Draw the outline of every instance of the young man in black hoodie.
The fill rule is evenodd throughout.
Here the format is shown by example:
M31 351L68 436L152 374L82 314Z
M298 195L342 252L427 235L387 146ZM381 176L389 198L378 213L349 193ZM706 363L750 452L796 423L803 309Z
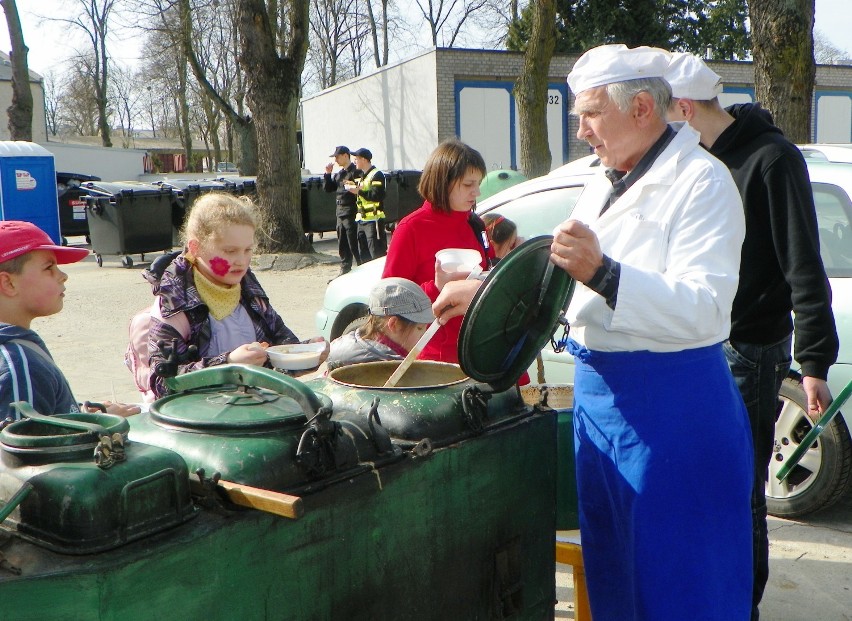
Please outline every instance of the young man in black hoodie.
M54 362L43 341L30 327L33 319L58 313L62 308L67 275L59 269L59 265L80 261L89 254L88 250L55 245L47 234L32 223L17 221L1 221L0 226L0 420L8 418L19 419L21 415L9 404L19 401L29 402L37 412L47 415L79 412L80 408L64 375ZM139 407L116 403L104 402L107 412L124 416L140 413Z
M672 87L673 97L669 121L686 121L701 133L701 143L729 168L741 195L746 215L746 233L742 252L740 279L732 310L732 329L724 351L746 404L752 428L755 453L755 482L752 503L754 543L754 576L752 621L759 618L758 608L768 577L768 536L766 518L765 484L773 446L777 393L790 368L792 334L795 329L795 358L801 365L809 415L815 419L830 405L831 397L826 381L829 368L837 359L838 341L831 305L831 292L820 255L816 213L806 164L800 152L773 123L771 115L758 104L738 104L723 110L716 95L722 91L721 78L692 54L675 53L665 77ZM795 328L790 312L795 311Z

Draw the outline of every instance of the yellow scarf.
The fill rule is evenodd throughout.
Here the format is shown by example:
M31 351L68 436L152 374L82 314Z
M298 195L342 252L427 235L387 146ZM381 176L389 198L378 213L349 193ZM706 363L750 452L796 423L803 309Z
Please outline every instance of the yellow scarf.
M206 277L197 267L193 265L194 282L201 299L208 307L210 314L216 319L220 321L231 314L240 302L241 290L241 285L230 286L217 284Z

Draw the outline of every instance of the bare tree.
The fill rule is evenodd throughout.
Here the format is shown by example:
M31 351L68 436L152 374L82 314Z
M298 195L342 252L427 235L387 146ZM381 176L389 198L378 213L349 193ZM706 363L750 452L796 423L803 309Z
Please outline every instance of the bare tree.
M346 50L350 50L359 37L357 26L357 0L310 0L310 49L312 61L321 89L332 86L342 80L358 74L352 66L346 66Z
M52 136L57 136L59 131L59 91L56 74L51 70L44 74L42 83L45 102L45 114L47 129Z
M523 65L514 89L519 113L521 169L526 176L530 178L545 174L550 170L551 160L547 127L548 73L556 42L556 0L537 0L532 6L532 31L524 55Z
M9 54L12 65L12 101L10 106L7 110L8 118L8 126L12 140L32 141L33 100L27 60L28 50L24 40L23 33L15 0L0 0L5 14L12 49Z
M302 232L300 166L297 138L297 112L299 104L300 83L308 46L309 0L238 0L238 28L240 36L240 61L245 75L247 100L257 129L258 165L257 183L260 206L264 215L263 234L258 246L265 251L308 252L311 247Z
M133 71L125 67L115 67L111 74L110 80L111 86L111 97L112 107L118 119L121 130L123 148L128 148L133 145L134 132L133 127L138 114L138 104L140 97L136 87L136 76Z
M180 140L188 166L193 167L193 138L191 128L190 110L187 102L188 84L188 61L182 50L182 41L180 11L173 0L136 0L136 12L147 16L145 28L148 34L147 41L150 49L166 60L167 74L172 78L167 85L167 90L172 96L170 101L173 106Z
M87 66L89 61L84 54L69 60L69 70L60 88L58 97L59 125L66 128L71 133L82 136L91 136L97 133L99 105L90 80Z
M108 87L109 83L109 57L107 51L107 39L109 32L111 15L121 0L74 0L73 4L78 10L70 10L63 12L70 17L51 17L52 20L70 25L83 32L90 42L89 54L86 53L88 73L87 77L92 84L98 108L98 129L103 146L112 147L108 107L109 103Z
M375 63L377 68L388 64L389 52L389 29L388 6L388 0L378 0L381 8L381 18L379 23L376 22L372 4L372 0L364 0L366 5L373 46ZM382 37L382 45L380 50L378 35L381 29Z
M473 15L487 4L488 0L415 0L416 5L429 26L433 45L437 47L439 44L444 47L452 47L461 32L466 21Z
M234 26L230 30L232 37L230 41L236 44L240 29L237 25L237 13L234 9L241 7L243 3L239 0L222 3L214 0L214 6L203 3L193 5L191 0L176 0L176 6L179 10L180 36L182 50L198 83L226 117L226 124L230 131L237 131L241 156L238 160L244 174L255 174L258 169L257 139L253 118L245 113L243 109L242 91L242 73L234 85L234 103L228 100L228 92L216 86L217 77L222 78L223 72L208 71L198 50L198 39L193 21L199 12L206 11L205 15L212 13L224 13L229 19L228 24ZM209 26L210 20L203 20L205 28ZM271 0L269 4L277 6L276 0Z
M816 63L829 64L852 64L852 56L848 51L841 49L833 44L824 33L818 30L814 30L814 54Z
M756 97L773 115L776 123L790 140L797 143L806 143L810 141L810 124L815 76L813 29L814 19L814 0L750 0L749 7L752 34Z
M510 24L517 22L520 17L520 10L529 3L516 0L487 0L482 8L471 15L470 20L476 35L476 47L482 49L505 49Z

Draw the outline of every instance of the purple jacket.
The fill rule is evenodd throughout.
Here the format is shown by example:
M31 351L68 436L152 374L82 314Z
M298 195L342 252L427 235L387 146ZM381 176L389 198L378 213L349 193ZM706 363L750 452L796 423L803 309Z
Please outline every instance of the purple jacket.
M181 312L186 314L190 328L189 338L185 339L171 326L152 317L149 333L148 347L151 371L150 388L158 398L170 392L165 384L165 377L175 374L158 375L157 365L164 362L168 368L168 350L164 352L159 343L175 343L175 353L181 362L171 368L180 374L227 362L227 353L216 356L207 356L211 338L208 308L201 299L195 286L191 264L180 254L161 272L162 263L156 262L142 274L151 284L154 295L160 296L161 313L165 318ZM270 305L268 297L250 269L241 281L241 303L246 309L252 321L257 341L275 345L300 342ZM188 355L188 349L192 344L198 349L195 355Z

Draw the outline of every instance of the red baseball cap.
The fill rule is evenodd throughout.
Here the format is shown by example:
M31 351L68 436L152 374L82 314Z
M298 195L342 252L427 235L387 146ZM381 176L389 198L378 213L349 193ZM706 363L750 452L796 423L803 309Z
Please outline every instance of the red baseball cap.
M10 221L0 221L0 263L11 260L34 250L48 250L54 253L58 264L66 264L80 261L88 255L89 251L84 248L72 248L55 245L49 236L37 226L29 222L8 220Z

